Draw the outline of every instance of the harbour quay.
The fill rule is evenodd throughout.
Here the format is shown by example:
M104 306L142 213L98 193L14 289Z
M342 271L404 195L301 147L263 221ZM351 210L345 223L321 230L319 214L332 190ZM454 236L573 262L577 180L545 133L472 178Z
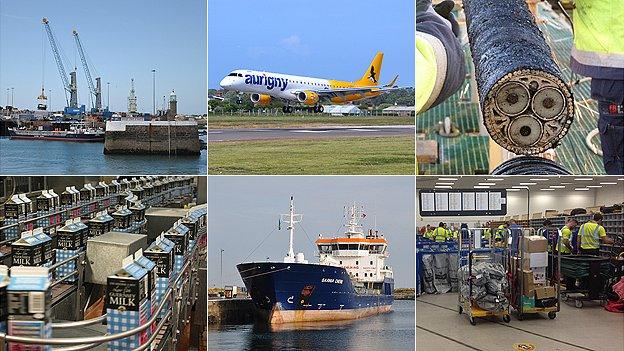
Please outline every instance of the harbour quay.
M181 121L125 121L107 121L106 126L104 150L104 154L150 154L173 155L199 155L201 148L198 129L197 122L193 120Z

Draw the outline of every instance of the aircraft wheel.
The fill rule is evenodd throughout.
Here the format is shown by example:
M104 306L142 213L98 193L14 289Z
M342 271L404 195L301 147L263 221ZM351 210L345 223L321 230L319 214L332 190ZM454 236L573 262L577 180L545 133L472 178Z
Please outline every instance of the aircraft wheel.
M319 113L323 113L324 111L324 107L321 105L318 106L318 111Z
M287 113L287 106L282 106L282 111L283 113Z
M293 111L293 107L291 106L286 106L286 113L292 113Z
M236 100L236 104L240 104L238 105L242 104L242 98L241 100L240 98Z

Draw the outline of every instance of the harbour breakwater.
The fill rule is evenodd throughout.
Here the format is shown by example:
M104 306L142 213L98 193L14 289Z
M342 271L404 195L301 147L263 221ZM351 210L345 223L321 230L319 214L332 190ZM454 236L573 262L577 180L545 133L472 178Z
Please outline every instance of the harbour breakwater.
M104 154L149 154L172 155L199 155L201 147L198 131L197 123L194 121L107 121L106 126L104 150Z

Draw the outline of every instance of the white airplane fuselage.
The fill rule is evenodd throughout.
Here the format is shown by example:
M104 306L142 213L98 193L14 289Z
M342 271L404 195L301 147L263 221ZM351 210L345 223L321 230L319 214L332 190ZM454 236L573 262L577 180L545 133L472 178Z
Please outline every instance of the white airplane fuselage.
M297 92L309 90L316 91L325 89L349 87L345 84L341 84L337 81L301 76L292 75L261 71L247 70L235 70L221 80L220 85L223 89L247 93L265 94L276 98L293 101L298 101L296 94Z

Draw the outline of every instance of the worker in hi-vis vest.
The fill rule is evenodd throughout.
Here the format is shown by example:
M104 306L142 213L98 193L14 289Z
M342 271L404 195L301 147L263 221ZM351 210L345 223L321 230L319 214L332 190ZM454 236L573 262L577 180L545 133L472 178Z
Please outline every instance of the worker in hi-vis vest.
M424 235L425 238L433 240L433 229L432 229L430 224L428 224L427 223L426 228Z
M605 228L600 224L603 217L601 213L595 213L590 220L579 227L578 236L580 240L579 253L587 255L592 255L599 256L600 243L609 244L613 244L613 239L607 237Z
M624 0L576 0L573 15L574 40L571 55L571 69L575 73L592 78L591 83L591 97L598 102L598 126L603 156L603 164L607 174L620 175L624 174Z
M558 243L558 248L560 248L559 252L563 255L568 255L572 253L572 246L571 241L572 235L572 231L578 224L577 220L571 217L566 223L566 224L561 230L561 243Z
M445 242L447 237L447 229L445 228L445 224L444 222L440 222L438 227L433 231L433 240L437 242Z
M494 237L494 241L497 242L503 241L506 232L508 227L508 224L506 223L502 223L504 224L499 225L495 233Z
M421 113L439 104L455 93L463 84L466 72L464 60L464 53L457 37L459 33L459 26L451 11L454 6L454 2L450 0L444 1L432 8L431 0L416 0L416 7L416 114Z

